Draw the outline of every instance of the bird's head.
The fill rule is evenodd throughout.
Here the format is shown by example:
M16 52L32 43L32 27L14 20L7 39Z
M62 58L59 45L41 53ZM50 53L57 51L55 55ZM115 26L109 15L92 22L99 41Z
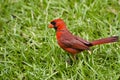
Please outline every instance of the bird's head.
M63 20L59 18L59 19L52 20L49 25L49 28L53 28L57 31L66 29L66 25L64 21Z

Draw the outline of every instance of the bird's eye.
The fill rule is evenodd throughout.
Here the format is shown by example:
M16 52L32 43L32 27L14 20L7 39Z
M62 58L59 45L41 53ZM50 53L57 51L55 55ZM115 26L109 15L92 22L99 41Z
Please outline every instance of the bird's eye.
M52 25L56 25L56 22L52 21L54 22L51 22Z

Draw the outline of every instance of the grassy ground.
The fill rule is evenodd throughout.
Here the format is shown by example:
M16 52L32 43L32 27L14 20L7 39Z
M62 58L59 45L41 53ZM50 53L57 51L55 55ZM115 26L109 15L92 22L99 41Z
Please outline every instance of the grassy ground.
M69 58L68 54L60 48L57 44L55 36L55 31L48 28L48 23L52 20L56 18L63 18L66 23L70 31L74 34L80 36L85 39L91 41L95 39L112 36L112 35L116 35L120 36L120 0L73 0L26 0L0 0L0 80L97 80L120 80L120 42L104 45L92 47L92 55L89 55L87 51L82 52L82 53L77 55L79 59L72 65L70 65L66 62Z

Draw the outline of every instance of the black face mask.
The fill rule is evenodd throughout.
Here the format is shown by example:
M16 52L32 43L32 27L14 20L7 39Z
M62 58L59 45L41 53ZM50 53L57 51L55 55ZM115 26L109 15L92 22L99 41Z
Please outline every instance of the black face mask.
M54 26L55 32L57 29L56 22L52 21L54 22L52 22L50 23Z

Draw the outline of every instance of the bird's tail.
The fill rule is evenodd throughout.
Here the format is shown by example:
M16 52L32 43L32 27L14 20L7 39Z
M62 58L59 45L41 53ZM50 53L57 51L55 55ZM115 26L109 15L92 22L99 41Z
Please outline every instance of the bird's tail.
M108 43L117 42L118 40L118 36L111 36L113 37L104 38L97 40L95 40L91 42L92 46L97 45Z

